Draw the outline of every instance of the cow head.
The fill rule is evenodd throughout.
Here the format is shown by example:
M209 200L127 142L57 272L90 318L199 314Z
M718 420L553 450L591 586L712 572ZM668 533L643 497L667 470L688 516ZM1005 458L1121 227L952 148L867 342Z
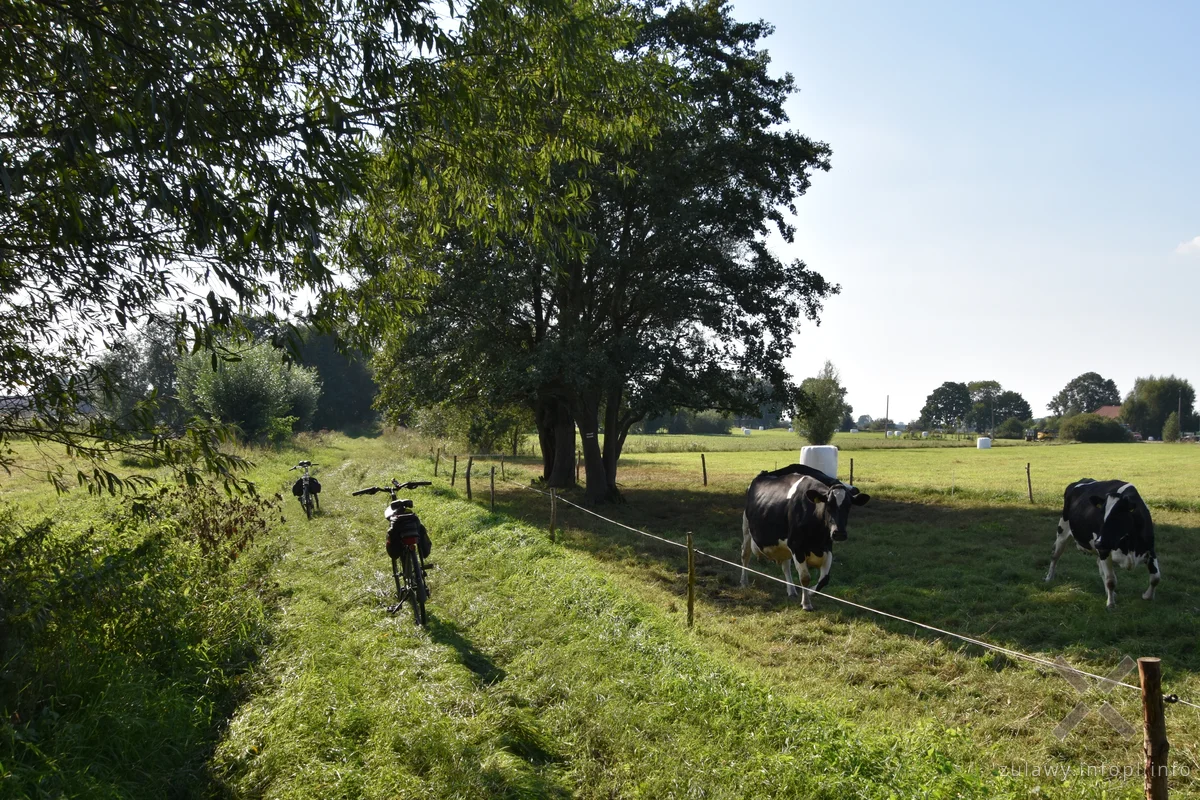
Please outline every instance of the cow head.
M863 506L871 499L868 494L860 492L857 488L843 484L836 484L824 492L812 489L806 494L809 500L818 506L818 512L822 513L830 531L832 541L845 541L848 537L848 516L851 505Z
M1143 527L1143 520L1137 503L1123 493L1124 486L1121 490L1111 492L1106 495L1091 495L1090 502L1104 514L1100 530L1096 537L1095 546L1098 551L1111 551L1119 549L1122 543L1129 537L1140 533Z

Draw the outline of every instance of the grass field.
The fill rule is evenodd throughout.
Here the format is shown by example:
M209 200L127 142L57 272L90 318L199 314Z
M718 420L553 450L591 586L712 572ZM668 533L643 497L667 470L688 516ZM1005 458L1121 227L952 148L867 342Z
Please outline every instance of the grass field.
M545 499L525 488L537 470L531 459L506 462L494 516L486 512L486 461L477 469L474 505L441 474L432 490L412 493L435 541L429 631L383 613L389 582L382 547L382 501L347 496L352 489L388 477L430 477L427 443L396 437L350 439L336 435L302 440L297 450L257 452L255 477L268 492L287 488L289 465L306 456L321 464L322 510L310 523L287 496L283 523L256 542L246 564L264 579L244 586L254 608L196 616L197 621L245 620L246 631L232 640L254 648L257 659L222 662L217 704L180 670L141 680L140 696L103 690L103 684L136 674L136 653L126 654L127 672L95 674L90 689L40 722L37 759L10 718L0 724L0 793L47 762L64 796L397 797L995 797L1140 798L1140 738L1124 739L1093 713L1062 742L1051 731L1081 698L1096 709L1105 699L1134 724L1139 720L1138 696L1125 690L1080 696L1061 677L816 598L817 612L804 614L776 583L758 579L743 590L734 569L700 559L696 628L684 628L686 569L679 552L562 506L563 543L547 543ZM1184 447L1130 446L1027 446L985 451L943 447L854 451L856 480L874 499L851 516L850 541L839 545L830 594L1105 673L1125 654L1163 657L1167 691L1200 698L1200 580L1196 576L1199 486L1190 481L1200 451ZM701 549L736 560L741 500L749 478L785 452L713 452L703 488L696 453L630 454L620 476L628 503L600 510L628 524L676 539L692 529ZM1068 551L1053 586L1043 585L1062 484L1086 474L1133 479L1154 502L1164 579L1154 603L1140 601L1146 572L1119 573L1118 609L1107 613L1094 559ZM1200 711L1175 705L1167 710L1172 763L1200 775ZM72 502L18 479L2 487L13 511L72 509ZM1172 777L1173 797L1200 796L1195 777ZM1025 462L1033 461L1036 504L1023 497ZM82 522L120 517L95 499ZM187 703L208 709L199 716L157 713ZM1070 776L1032 773L1070 767ZM166 633L194 630L180 621Z
M829 592L883 610L1050 658L1061 654L1077 665L1105 675L1125 654L1161 656L1174 692L1200 698L1200 586L1194 567L1200 559L1197 470L1200 448L1157 445L1060 445L991 450L895 449L843 454L840 472L847 478L849 456L855 457L855 481L875 499L852 514L850 542L839 546ZM808 616L784 596L780 585L759 580L742 590L733 568L701 562L700 575L706 607L698 630L713 648L753 664L778 684L842 709L856 723L893 730L917 719L967 731L984 765L1140 764L1140 742L1123 740L1093 715L1063 743L1051 735L1056 724L1080 699L1061 677L948 643L932 643L917 630L816 599L818 613ZM709 455L709 487L703 487L697 454L634 454L624 459L620 477L628 503L602 512L626 524L680 541L692 529L699 547L737 562L741 511L746 483L760 470L776 467L776 452ZM1118 574L1118 610L1107 613L1094 559L1071 550L1063 556L1054 585L1042 584L1065 484L1084 476L1119 477L1134 481L1153 504L1164 580L1175 584L1150 604L1139 599L1148 579L1145 570ZM648 600L678 610L684 560L676 550L646 540L572 510L563 511L571 545L595 554L628 576ZM1199 775L1200 711L1172 708L1172 759ZM504 497L532 521L545 521L544 499L514 490ZM1118 697L1095 692L1087 699L1094 707L1106 699L1136 723L1138 695L1122 690ZM1024 464L1032 463L1035 503L1028 503ZM1180 797L1197 790L1190 777L1174 781ZM775 567L760 563L756 567L777 575Z

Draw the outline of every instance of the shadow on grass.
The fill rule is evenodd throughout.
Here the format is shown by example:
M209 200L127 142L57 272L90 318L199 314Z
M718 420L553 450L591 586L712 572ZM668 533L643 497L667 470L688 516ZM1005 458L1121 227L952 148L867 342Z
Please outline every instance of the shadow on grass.
M488 686L498 683L506 677L506 673L486 654L479 650L461 634L460 628L451 622L430 616L428 630L433 641L450 647L457 653L460 663L475 675L481 685Z
M1072 548L1060 560L1055 581L1044 583L1058 517L1057 508L1008 506L965 507L882 500L877 497L851 513L849 541L838 544L827 593L931 625L1027 652L1059 653L1114 664L1124 655L1161 657L1170 669L1200 673L1200 576L1187 568L1200 558L1200 526L1156 524L1156 544L1164 579L1153 602L1140 599L1149 582L1146 567L1118 571L1117 610L1108 612L1095 557ZM610 519L681 542L692 529L697 548L740 564L741 491L630 488L625 493L628 503L596 509ZM686 551L631 533L570 507L560 506L559 521L567 530L566 543L683 595L686 590ZM749 588L739 587L740 569L697 557L698 591L706 601L738 613L786 609L799 603L787 598L784 585L752 575ZM918 629L818 597L814 601L819 614L871 620L902 635L927 636ZM543 526L546 515L544 498L506 495L504 508ZM760 559L751 568L782 577L779 566ZM581 497L569 492L568 498L583 505Z

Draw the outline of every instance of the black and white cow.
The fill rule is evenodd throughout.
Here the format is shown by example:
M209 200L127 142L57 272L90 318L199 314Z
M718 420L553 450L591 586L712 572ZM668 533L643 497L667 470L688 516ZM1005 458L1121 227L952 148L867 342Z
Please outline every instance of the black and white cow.
M1114 609L1116 598L1116 565L1128 569L1145 562L1150 573L1149 586L1142 598L1152 600L1161 574L1154 546L1154 527L1148 508L1133 485L1119 480L1098 481L1091 479L1083 479L1067 486L1064 495L1064 505L1046 581L1054 579L1056 563L1072 539L1081 550L1096 555L1107 596L1107 608Z
M815 589L820 592L828 583L832 560L833 541L846 541L850 505L863 505L869 501L869 495L809 467L795 464L772 472L763 472L753 480L748 488L743 521L742 564L741 585L747 586L750 555L765 556L783 565L789 597L798 593L792 580L791 567L795 562L803 589L802 608L813 611L809 590L809 567L820 567L821 573Z

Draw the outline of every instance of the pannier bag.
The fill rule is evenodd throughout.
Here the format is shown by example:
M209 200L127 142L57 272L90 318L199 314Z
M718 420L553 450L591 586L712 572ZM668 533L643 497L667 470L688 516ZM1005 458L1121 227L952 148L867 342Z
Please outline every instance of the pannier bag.
M309 479L309 490L310 494L319 494L322 489L318 480L310 476ZM301 497L303 493L303 484L304 478L299 478L294 483L292 487L292 492L294 496Z
M390 558L399 558L401 554L403 545L409 541L415 540L422 559L428 558L431 551L431 541L425 527L414 513L403 513L393 516L387 538L386 549Z

